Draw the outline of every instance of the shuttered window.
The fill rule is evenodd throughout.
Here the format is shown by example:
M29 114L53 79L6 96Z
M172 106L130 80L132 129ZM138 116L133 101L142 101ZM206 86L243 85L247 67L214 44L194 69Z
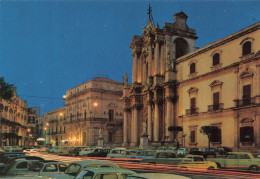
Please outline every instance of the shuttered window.
M243 86L243 98L242 96L243 100L243 105L247 105L250 104L251 92L251 85L247 85Z
M192 63L190 66L190 74L195 73L195 63Z
M219 108L219 92L215 92L217 93L213 93L213 110L218 110Z
M196 135L195 137L196 134L194 130L192 131L190 131L190 141L191 143L195 143L196 141L195 142Z
M243 56L251 53L251 42L247 41L249 42L245 42L243 45L242 54Z

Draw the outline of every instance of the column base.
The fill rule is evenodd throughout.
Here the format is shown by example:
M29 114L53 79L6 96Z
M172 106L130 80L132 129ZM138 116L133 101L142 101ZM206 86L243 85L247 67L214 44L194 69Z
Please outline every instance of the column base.
M128 147L130 145L126 142L125 141L122 145L122 147Z
M138 143L136 142L131 142L130 145L130 147L137 147Z

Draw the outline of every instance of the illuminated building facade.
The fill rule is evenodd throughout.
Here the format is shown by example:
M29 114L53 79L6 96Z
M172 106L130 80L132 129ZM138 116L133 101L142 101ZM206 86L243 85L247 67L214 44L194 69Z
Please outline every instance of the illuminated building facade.
M196 147L207 147L207 137L200 133L200 127L207 125L219 126L220 132L213 137L211 143L214 147L221 146L225 146L238 149L251 149L260 147L260 125L259 121L260 87L260 65L259 61L260 55L260 23L255 24L217 41L202 48L196 49L196 34L195 30L189 28L186 23L188 17L185 13L181 12L174 15L174 23L165 23L161 30L158 25L154 26L149 18L147 27L145 27L142 36L134 36L130 46L133 51L133 72L132 77L133 83L124 87L124 92L122 100L124 104L124 135L123 146L138 146L140 142L140 137L146 128L150 145L159 145L162 141L169 145L173 143L173 136L168 130L168 126L179 126L183 127L183 132L179 133L178 140L181 145L189 148Z
M27 145L26 141L27 131L27 127L26 127L28 115L27 110L27 102L22 100L17 94L16 91L16 87L14 87L13 96L11 100L9 101L4 100L0 100L1 131L2 141L2 146Z

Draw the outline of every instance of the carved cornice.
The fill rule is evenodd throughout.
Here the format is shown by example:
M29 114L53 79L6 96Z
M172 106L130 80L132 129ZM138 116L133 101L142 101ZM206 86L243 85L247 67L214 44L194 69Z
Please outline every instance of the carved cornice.
M218 41L207 46L187 55L187 56L182 57L176 62L179 63L180 63L187 60L204 53L219 46L220 46L232 41L241 37L248 34L260 29L260 23L256 24L258 25L252 25L252 27L248 27L248 29L245 29L241 31L231 35L223 39L221 39Z

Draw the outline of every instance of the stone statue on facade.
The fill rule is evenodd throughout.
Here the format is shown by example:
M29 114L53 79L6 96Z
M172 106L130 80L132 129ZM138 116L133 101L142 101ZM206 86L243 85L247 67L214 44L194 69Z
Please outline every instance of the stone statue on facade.
M124 82L124 86L128 86L128 79L127 72L125 72L125 76L123 76Z
M147 126L146 122L143 122L143 134L147 134Z
M99 133L99 138L103 138L102 132L102 128L100 126Z

